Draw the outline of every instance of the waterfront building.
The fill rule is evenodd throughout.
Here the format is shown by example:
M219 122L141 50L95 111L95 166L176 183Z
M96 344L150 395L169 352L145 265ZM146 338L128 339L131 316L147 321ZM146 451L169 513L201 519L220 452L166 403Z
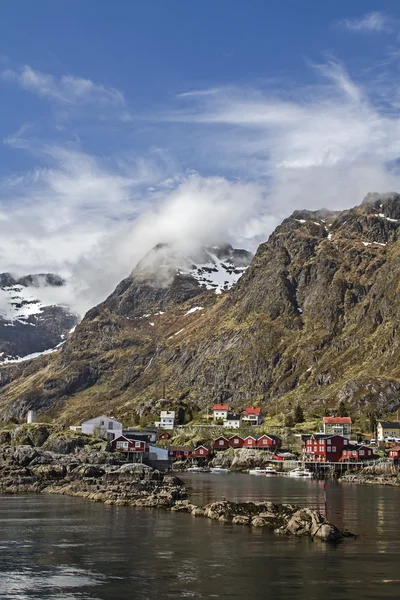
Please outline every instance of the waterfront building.
M83 422L81 426L81 430L83 434L93 435L97 435L98 437L102 437L110 441L116 439L122 435L123 428L122 423L111 417L104 415L102 415Z
M148 453L148 446L144 440L139 440L133 439L122 435L111 441L111 447L115 450L121 452L125 454L129 454L129 458L133 458L134 461L143 462L143 456Z
M323 418L323 430L324 434L329 435L351 435L351 417L327 417L329 416Z
M228 439L228 438L221 436L215 439L212 447L216 450L225 450L229 448L230 447L230 443Z
M389 449L389 458L396 460L400 459L400 446L395 446Z
M373 459L373 449L365 445L361 445L351 444L344 448L342 454L342 461L350 461L348 460L357 461L361 461L367 459Z
M257 448L266 448L264 449L274 448L276 449L281 447L282 443L281 438L275 435L269 434L264 434L257 439Z
M309 438L305 440L303 447L303 455L305 460L310 460L316 462L339 462L342 457L343 451L350 443L348 438L338 435L312 434Z
M168 432L164 431L165 432L160 432L158 436L158 440L162 441L166 441L170 439L171 436L170 435Z
M194 449L192 456L198 458L207 458L210 454L210 450L206 447L202 445L200 445Z
M174 447L170 447L168 450L170 459L175 461L176 460L183 460L187 459L191 456L192 452L192 448L187 446L179 446Z
M252 448L256 448L257 442L257 438L256 438L252 436L247 436L244 440L243 447Z
M244 439L240 436L236 434L229 438L229 444L231 447L238 448L242 447L244 443Z

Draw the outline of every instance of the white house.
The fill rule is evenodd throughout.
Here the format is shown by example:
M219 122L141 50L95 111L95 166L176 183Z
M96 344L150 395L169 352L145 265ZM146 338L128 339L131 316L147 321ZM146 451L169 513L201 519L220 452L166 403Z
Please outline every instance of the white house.
M123 428L122 424L112 417L102 415L84 422L81 427L82 434L97 435L103 437L108 440L112 440L118 437L122 436L122 432Z
M223 426L224 428L235 429L239 429L242 425L242 419L240 414L239 414L232 413L227 415L227 417L224 421Z
M175 423L175 411L161 411L160 414L160 421L155 423L155 426L164 429L168 430L174 429Z
M229 405L227 404L214 404L213 407L213 419L216 420L226 420L228 415Z
M244 413L242 417L243 424L249 425L253 425L257 426L261 424L262 422L261 408L255 408L249 407L247 408L246 408Z

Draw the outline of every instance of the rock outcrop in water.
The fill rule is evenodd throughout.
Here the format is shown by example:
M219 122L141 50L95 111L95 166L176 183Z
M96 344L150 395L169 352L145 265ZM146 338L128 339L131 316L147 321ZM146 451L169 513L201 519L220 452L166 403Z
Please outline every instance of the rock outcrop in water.
M37 493L55 494L86 498L93 501L122 506L160 508L180 512L189 513L195 517L203 517L223 522L252 527L267 527L279 534L302 536L307 536L325 541L336 541L348 536L326 521L318 511L287 504L276 504L269 502L249 502L237 503L225 501L214 502L201 507L191 503L181 480L171 475L161 473L144 464L123 463L119 456L113 453L84 448L68 454L59 454L27 445L22 446L3 446L0 450L0 494Z

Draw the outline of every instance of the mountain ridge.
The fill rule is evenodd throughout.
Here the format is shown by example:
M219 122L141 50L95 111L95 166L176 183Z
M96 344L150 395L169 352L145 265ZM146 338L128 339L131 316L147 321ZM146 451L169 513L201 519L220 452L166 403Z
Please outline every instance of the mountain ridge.
M251 263L231 289L220 294L188 280L185 274L175 273L172 283L162 287L134 274L122 282L104 303L90 310L60 351L26 365L3 367L0 412L3 419L22 415L31 405L52 417L68 423L105 410L132 422L144 416L150 419L155 413L162 386L166 384L171 405L188 411L189 416L217 401L228 401L235 409L250 403L263 407L264 412L274 412L277 401L284 412L298 402L311 411L319 411L343 401L358 415L373 411L382 416L399 409L400 375L400 336L397 326L399 316L400 248L398 229L400 222L400 194L368 195L362 204L345 211L297 211L280 224L266 242L260 245Z

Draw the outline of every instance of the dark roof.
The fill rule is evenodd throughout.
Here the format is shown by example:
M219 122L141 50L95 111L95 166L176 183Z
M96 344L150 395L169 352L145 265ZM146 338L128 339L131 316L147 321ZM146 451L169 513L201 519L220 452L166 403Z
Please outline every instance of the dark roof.
M279 436L272 434L268 434L266 433L262 435L257 439L259 439L263 437L267 437L274 441L281 441L281 438Z
M240 414L236 413L230 413L232 414L228 414L226 420L240 420Z
M170 451L192 451L192 449L191 447L181 446L173 446L168 449Z
M151 435L149 434L144 434L129 432L123 432L123 436L128 439L131 440L135 441L140 441L149 442L150 440Z
M383 427L381 428L387 428L400 429L400 423L398 422L392 422L381 421L377 422Z

